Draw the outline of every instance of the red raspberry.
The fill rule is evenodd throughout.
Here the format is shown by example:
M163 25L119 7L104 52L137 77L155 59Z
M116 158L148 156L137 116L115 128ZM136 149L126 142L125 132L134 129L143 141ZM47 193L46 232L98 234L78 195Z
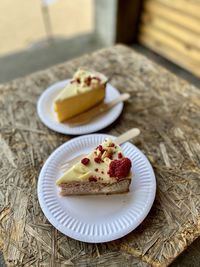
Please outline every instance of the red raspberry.
M122 153L118 153L118 157L120 160L123 156Z
M82 164L87 165L89 164L90 160L91 159L85 158L84 157L81 161Z
M131 163L130 159L126 158L124 158L120 160L114 160L110 163L109 168L109 169L108 173L110 177L115 177L119 179L127 177L130 171L131 167Z
M113 142L110 146L110 147L114 147L115 145Z
M95 157L94 160L96 163L101 163L102 161L100 157Z
M97 177L93 176L90 176L89 178L89 182L97 182Z
M87 78L86 77L84 81L87 86L90 86L91 82L91 77L89 75Z
M110 154L106 157L112 160L112 154Z
M95 149L99 149L99 151L103 152L103 148L102 145L100 145Z

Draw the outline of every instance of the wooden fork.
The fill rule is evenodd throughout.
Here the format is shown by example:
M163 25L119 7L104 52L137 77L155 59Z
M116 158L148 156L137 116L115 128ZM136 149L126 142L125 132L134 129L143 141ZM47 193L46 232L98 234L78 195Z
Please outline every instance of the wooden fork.
M121 102L125 101L130 98L130 94L126 93L125 93L123 94L122 94L115 99L107 103L101 103L95 107L71 119L67 120L66 121L69 127L73 127L84 124L89 122L94 118L110 109L117 104Z

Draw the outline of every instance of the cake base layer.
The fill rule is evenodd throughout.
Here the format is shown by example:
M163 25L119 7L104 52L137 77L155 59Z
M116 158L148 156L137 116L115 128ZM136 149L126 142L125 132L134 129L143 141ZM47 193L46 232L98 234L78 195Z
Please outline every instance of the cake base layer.
M132 179L125 179L118 182L104 184L106 183L91 182L85 181L87 182L76 182L64 183L60 185L61 189L60 195L64 196L75 195L91 195L110 194L125 193L129 192L129 187L131 180Z

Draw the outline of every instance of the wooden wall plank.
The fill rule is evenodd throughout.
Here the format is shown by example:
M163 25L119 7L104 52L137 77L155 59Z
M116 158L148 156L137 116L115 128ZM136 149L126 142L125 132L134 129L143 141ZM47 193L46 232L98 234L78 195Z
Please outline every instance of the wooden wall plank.
M149 38L149 36L145 35L140 35L139 37L139 41L143 44L159 54L169 59L179 65L183 67L191 72L195 75L199 77L200 77L200 64L196 64L190 59L186 57L179 51L177 51L163 43L160 43L158 40Z
M190 47L190 45L195 47L198 49L200 49L200 36L191 31L190 31L183 27L170 21L166 20L163 18L158 16L154 16L145 12L142 15L141 22L142 20L143 25L148 25L156 28L167 33L168 34L174 36L174 38L175 38L181 41Z
M160 16L168 20L178 24L183 27L197 33L198 34L200 34L200 21L198 18L190 16L186 16L186 15L182 13L165 6L160 3L153 0L147 0L149 1L145 1L144 8L145 12L146 12L155 16Z
M200 1L196 0L198 1L179 0L171 1L173 0L156 0L156 1L173 9L175 9L189 15L194 16L200 19Z
M141 18L140 29L138 38L140 42L151 49L194 73L195 75L200 76L200 0L147 0L144 1L143 12Z
M179 51L186 56L200 63L200 50L195 48L194 46L187 47L184 43L167 34L166 33L166 32L161 31L151 25L141 25L141 32L145 35L147 35L158 40L162 43L164 43L175 49Z

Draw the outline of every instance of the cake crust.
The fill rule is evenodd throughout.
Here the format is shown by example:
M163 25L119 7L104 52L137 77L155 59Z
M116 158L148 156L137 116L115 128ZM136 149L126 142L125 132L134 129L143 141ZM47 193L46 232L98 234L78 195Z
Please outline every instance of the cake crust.
M120 194L129 192L129 186L131 182L131 179L125 179L118 182L110 184L101 183L93 182L78 182L64 183L60 185L61 189L60 194L61 196L80 195L103 195Z

